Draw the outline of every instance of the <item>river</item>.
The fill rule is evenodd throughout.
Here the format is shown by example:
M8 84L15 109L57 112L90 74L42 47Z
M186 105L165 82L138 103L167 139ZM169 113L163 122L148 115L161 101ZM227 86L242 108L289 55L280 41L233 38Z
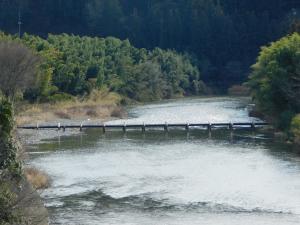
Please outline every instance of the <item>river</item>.
M27 164L41 169L48 173L52 179L52 186L41 193L51 216L51 224L88 224L177 225L281 225L300 224L300 156L290 150L289 146L276 142L266 134L252 131L237 131L232 135L227 131L213 131L211 137L205 130L192 130L188 133L183 130L171 130L168 134L158 130L147 131L144 135L139 131L130 131L125 134L115 131L102 134L101 130L89 130L82 132L62 133L50 136L49 131L38 131L43 138L37 143L27 143L30 152ZM160 122L246 122L259 120L248 116L249 101L239 98L191 98L162 102L129 108L129 119L124 121L130 123L145 122L149 123ZM119 123L123 121L112 121L111 123Z

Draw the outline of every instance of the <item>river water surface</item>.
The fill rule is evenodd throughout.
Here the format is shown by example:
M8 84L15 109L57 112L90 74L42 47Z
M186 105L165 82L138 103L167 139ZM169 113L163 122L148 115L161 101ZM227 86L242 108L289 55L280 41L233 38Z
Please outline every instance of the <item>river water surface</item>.
M148 131L144 134L139 131L130 131L125 134L115 131L102 134L101 130L89 130L82 133L75 131L71 134L48 139L49 131L39 131L39 135L44 135L44 139L37 143L27 144L31 154L28 163L47 172L53 180L51 187L41 193L50 212L52 224L87 224L180 225L281 225L300 224L300 157L283 144L276 143L267 135L250 131L235 131L233 135L226 131L213 131L211 137L203 130L191 130L188 134L183 130L171 130L168 134L158 130ZM129 109L130 118L126 123L182 122L240 122L257 121L257 119L248 117L248 104L246 99L224 98L204 98L200 99L183 99L136 107ZM125 121L115 121L111 123L119 123Z

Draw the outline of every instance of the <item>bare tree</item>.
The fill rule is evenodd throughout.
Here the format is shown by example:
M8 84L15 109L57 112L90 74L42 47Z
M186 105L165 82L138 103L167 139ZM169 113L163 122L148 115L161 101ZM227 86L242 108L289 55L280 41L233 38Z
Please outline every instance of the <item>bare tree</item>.
M3 95L12 100L15 98L16 93L25 91L28 88L34 85L37 76L37 68L39 64L40 60L38 56L34 54L31 50L24 46L23 44L11 41L2 41L0 44L0 89Z

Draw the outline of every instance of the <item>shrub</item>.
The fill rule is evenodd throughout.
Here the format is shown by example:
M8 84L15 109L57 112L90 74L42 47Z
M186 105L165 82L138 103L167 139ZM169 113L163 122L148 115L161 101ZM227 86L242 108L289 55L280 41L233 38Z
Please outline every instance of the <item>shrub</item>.
M13 110L12 105L8 100L4 99L0 101L0 138L7 138L11 133L13 129L14 122L13 121Z
M25 170L25 175L27 179L32 185L35 189L45 189L49 187L50 185L50 179L48 175L40 171L35 168L28 168L26 169Z
M13 111L12 103L4 98L0 103L0 170L8 169L13 175L19 177L21 173L21 166L17 159L18 146L16 144L12 136L13 126L14 126Z
M292 120L291 125L291 131L293 135L299 144L300 142L300 114L296 115Z
M0 184L0 224L11 224L19 222L19 220L17 216L13 214L13 207L17 197L11 190L12 189L8 183L7 182L3 182L3 178L0 177L1 181L2 180Z
M276 126L281 130L288 132L290 129L291 122L292 120L295 115L295 113L291 111L287 110L285 111L280 114L276 123Z
M47 99L49 102L56 103L66 101L74 101L74 97L72 95L65 93L59 93L48 97Z
M124 113L121 107L116 107L111 113L111 117L122 118L124 114Z

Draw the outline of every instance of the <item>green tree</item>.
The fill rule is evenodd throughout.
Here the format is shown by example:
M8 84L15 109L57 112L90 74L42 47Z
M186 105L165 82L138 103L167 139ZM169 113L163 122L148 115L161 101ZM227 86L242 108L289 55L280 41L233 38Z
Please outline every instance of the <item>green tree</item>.
M167 84L163 76L164 76L158 63L147 61L136 66L133 71L133 75L129 81L128 79L128 84L125 89L126 93L130 98L135 99L139 101L151 101L161 99L165 97L167 93Z
M296 33L283 38L267 47L262 48L262 50L258 58L257 62L253 67L253 71L250 77L250 81L248 83L251 88L253 97L260 109L268 115L279 120L278 124L280 128L285 129L289 128L291 120L295 114L300 112L300 35Z

